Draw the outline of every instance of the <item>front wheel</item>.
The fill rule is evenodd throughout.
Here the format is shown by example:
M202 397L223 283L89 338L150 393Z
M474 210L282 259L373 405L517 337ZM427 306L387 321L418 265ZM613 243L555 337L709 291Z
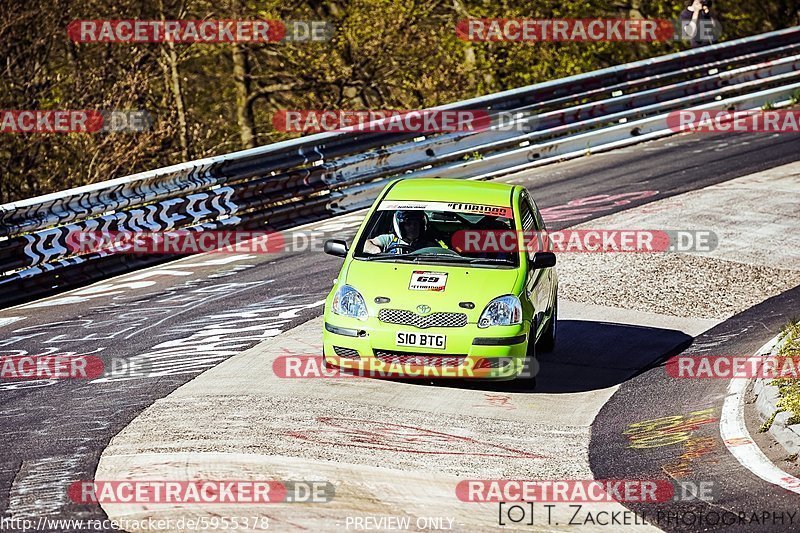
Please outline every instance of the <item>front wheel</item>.
M330 363L329 363L325 355L325 353L324 346L322 352L323 365L326 370L337 370L340 368Z
M538 374L539 366L538 360L536 358L536 344L534 339L529 339L522 371L517 377L517 381L523 384L527 388L532 389L536 387L536 375Z
M546 352L548 353L553 351L555 347L557 322L557 299L554 303L551 317L546 328L541 337L536 344L537 351Z

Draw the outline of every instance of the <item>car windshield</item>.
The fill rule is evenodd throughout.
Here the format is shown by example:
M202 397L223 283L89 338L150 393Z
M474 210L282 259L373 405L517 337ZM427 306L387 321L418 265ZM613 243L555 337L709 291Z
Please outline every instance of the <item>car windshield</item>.
M518 253L494 250L466 251L464 244L464 231L506 231L514 229L514 221L511 207L464 203L409 201L382 201L366 225L366 230L356 247L355 257L362 260L425 263L446 263L470 265L515 266L519 264Z

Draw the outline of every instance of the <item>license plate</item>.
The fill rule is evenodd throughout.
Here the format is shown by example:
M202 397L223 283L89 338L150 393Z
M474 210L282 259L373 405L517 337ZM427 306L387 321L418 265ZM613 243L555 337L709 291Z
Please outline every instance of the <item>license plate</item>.
M396 345L401 346L407 346L422 347L432 349L445 349L446 341L446 336L444 335L429 334L413 332L396 332Z

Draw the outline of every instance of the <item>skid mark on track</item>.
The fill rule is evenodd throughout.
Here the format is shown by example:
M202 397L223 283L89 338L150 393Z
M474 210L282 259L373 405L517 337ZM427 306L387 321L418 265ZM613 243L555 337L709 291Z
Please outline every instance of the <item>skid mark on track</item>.
M477 403L472 405L473 408L500 408L506 410L516 410L517 406L514 404L511 396L506 394L501 394L483 393L484 401L481 403Z
M82 469L81 464L84 458L78 453L74 455L48 457L24 462L17 475L11 487L7 514L15 518L32 517L58 513L67 502L67 488L79 476Z
M655 197L660 191L641 191L611 195L604 194L571 200L565 204L541 209L542 218L549 223L582 220L595 216L600 213L605 213L611 211L620 206L626 205L639 200Z
M482 456L525 459L544 459L548 456L531 453L497 444L466 437L425 429L420 427L359 419L330 417L317 417L316 421L328 428L286 432L288 436L331 446L347 446L394 451L403 453L453 455L468 453L472 456Z
M189 336L163 342L156 345L148 351L129 358L129 364L136 372L117 376L108 376L92 381L98 383L182 374L196 374L214 366L223 360L283 332L291 321L312 309L318 308L325 302L314 295L287 295L272 298L246 307L238 311L205 316L174 327L168 334L189 333Z
M141 380L156 380L163 376L190 375L201 373L229 357L289 328L292 322L323 305L318 295L290 293L267 298L235 311L197 317L184 327L174 327L167 335L171 338L157 344L145 352L126 358L128 369L94 380L73 384L69 397L59 402L37 402L34 397L4 409L0 417L5 431L0 440L0 448L9 457L20 457L22 462L11 486L9 512L14 516L39 516L64 513L68 485L76 480L93 477L93 453L85 452L111 436L119 422L127 422L128 413L136 412L152 402L149 388L140 386ZM125 334L131 334L131 324L138 324L133 333L140 337L157 337L145 327L154 320L161 321L165 312L176 314L184 303L160 301L145 299L114 306L109 313L99 309L69 327L62 321L14 331L15 335L0 342L0 346L12 346L27 338L42 347L33 354L78 353L66 350L94 344L93 354L112 350ZM0 391L64 384L62 379L44 380L0 380ZM0 347L0 355L28 355L28 350ZM209 289L208 295L224 299L229 293ZM73 456L59 457L63 449L77 450ZM207 303L207 299L194 288L190 292ZM238 288L252 289L254 284L237 284ZM166 298L182 299L170 292ZM224 284L229 291L232 284Z

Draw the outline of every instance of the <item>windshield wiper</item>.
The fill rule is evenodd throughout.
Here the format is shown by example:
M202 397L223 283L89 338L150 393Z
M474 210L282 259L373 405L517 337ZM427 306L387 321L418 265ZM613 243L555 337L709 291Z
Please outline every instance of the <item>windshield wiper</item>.
M448 254L437 254L433 253L427 254L417 254L413 253L407 254L387 254L384 253L380 254L361 256L357 258L369 261L394 260L416 262L420 259L433 260L448 262L470 262L469 258Z
M412 259L416 258L432 260L443 261L450 261L455 260L455 262L470 262L469 258L464 257L459 255L430 253L426 254L415 254L406 254L406 258Z
M514 263L511 259L497 258L473 258L468 261L473 264L478 263L499 263L512 265L513 267Z
M396 254L390 254L380 253L382 254L367 255L359 256L355 256L359 259L370 261L377 261L389 259L397 259L402 257L402 255Z
M360 256L357 258L369 261L374 261L391 260L407 262L419 262L419 260L431 260L443 262L468 263L471 264L506 264L514 267L514 263L511 259L495 258L471 258L448 254L383 254Z

